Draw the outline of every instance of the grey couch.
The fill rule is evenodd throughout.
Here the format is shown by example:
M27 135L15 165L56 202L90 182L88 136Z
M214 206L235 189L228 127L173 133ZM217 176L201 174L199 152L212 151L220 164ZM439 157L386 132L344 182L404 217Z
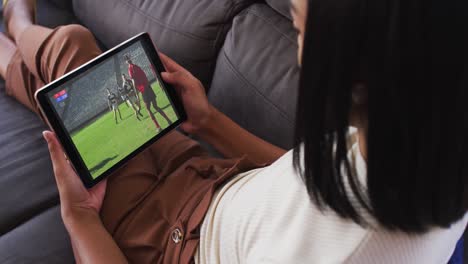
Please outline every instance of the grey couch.
M149 32L160 50L172 57L196 75L206 85L211 102L218 108L251 132L281 147L291 148L298 73L296 65L296 37L289 14L288 0L257 1L253 0L143 0L136 1L124 0L39 0L38 19L40 24L53 27L63 24L78 23L85 25L95 34L103 49L109 48L131 36L143 31ZM46 128L35 115L7 96L4 91L4 83L0 79L0 263L71 263L73 259L68 236L60 219L59 202L47 149L40 132Z

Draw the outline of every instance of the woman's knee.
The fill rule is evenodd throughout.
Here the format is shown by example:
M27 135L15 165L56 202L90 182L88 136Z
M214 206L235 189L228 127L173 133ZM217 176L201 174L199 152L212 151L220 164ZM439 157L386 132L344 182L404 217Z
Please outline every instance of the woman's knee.
M62 41L74 43L84 43L91 42L94 46L96 42L96 41L92 33L86 27L76 24L72 24L70 25L62 26L57 30L56 37L62 40Z
M80 25L66 25L68 26L63 26L57 29L49 41L50 44L47 50L49 54L43 62L48 67L43 67L49 71L46 74L46 80L51 81L76 68L99 55L101 52L93 35L88 29Z

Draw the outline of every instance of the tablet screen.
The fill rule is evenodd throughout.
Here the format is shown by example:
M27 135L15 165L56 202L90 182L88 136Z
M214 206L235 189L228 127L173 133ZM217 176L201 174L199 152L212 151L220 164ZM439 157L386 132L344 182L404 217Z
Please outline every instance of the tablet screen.
M70 137L83 162L94 180L170 126L179 120L179 115L165 87L142 42L138 41L75 77L46 93L47 99Z

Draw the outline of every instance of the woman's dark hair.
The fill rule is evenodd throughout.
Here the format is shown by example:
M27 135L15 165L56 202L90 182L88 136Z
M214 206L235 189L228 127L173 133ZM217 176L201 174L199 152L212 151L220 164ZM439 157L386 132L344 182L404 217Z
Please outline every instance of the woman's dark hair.
M369 223L363 218L361 207L371 214L385 229L416 233L423 232L434 226L446 227L463 217L467 210L468 152L468 0L310 0L308 7L308 15L304 45L297 113L294 160L295 165L303 177L310 196L321 208L328 206L341 216L364 226ZM363 113L368 122L367 138L367 186L361 185L347 158L348 144L347 136L352 105L352 88L360 80L367 89L367 104Z

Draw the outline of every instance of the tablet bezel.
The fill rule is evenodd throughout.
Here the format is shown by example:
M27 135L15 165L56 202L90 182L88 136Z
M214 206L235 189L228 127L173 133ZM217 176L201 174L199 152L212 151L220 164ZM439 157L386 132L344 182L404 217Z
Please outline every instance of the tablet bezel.
M67 74L43 87L35 93L36 100L42 113L50 127L55 133L61 144L70 163L82 181L86 188L91 188L114 172L145 149L165 135L176 128L187 119L187 116L182 103L175 89L169 84L163 81L160 73L165 71L165 68L159 57L158 53L148 33L140 33L140 34L105 52L99 56ZM63 85L69 81L124 50L137 42L141 43L150 61L155 68L157 77L171 101L179 119L133 152L103 173L98 178L94 179L79 153L64 125L48 98L47 93Z

